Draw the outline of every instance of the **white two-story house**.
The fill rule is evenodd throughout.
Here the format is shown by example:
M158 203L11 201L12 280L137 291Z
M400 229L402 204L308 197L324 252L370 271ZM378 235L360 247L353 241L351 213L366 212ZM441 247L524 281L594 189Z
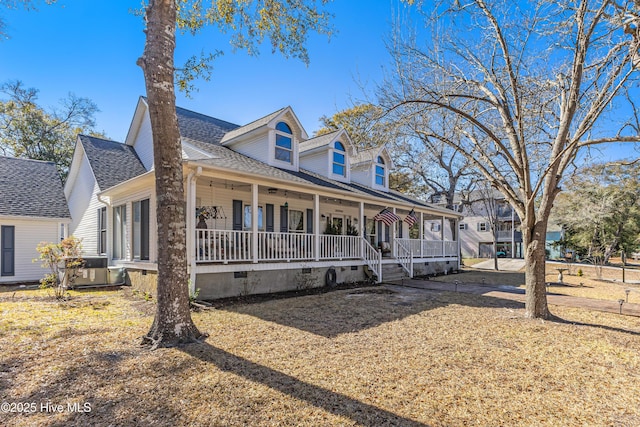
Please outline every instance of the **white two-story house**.
M424 238L424 224L435 219L448 223L451 218L458 222L461 216L449 210L433 206L389 189L389 175L393 162L384 147L358 153L344 129L310 139L291 107L286 107L243 126L238 125L180 108L177 112L182 141L187 218L188 259L191 289L200 289L200 298L216 298L255 293L267 293L367 279L385 280L385 265L401 265L406 275L432 274L459 269L459 243L453 240ZM157 269L156 225L152 136L146 98L140 98L126 140L122 143L85 136L79 136L65 191L72 216L71 233L83 239L85 253L107 257L109 265L126 267L128 280L135 286L153 285ZM397 217L396 221L378 221L376 216L385 209ZM412 210L413 221L404 221Z

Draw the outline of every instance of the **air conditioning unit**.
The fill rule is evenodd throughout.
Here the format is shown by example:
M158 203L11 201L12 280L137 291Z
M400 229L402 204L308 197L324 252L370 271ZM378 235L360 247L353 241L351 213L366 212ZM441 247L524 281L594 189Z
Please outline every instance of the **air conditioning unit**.
M124 267L108 267L108 259L105 257L82 257L83 267L78 269L77 274L72 286L75 287L102 286L116 286L125 284L125 271ZM61 275L64 274L64 269L61 269Z

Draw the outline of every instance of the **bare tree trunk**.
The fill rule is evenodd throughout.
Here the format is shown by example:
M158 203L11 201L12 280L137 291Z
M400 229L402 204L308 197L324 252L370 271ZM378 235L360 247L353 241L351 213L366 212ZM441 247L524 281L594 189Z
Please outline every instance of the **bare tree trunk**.
M202 336L191 319L189 304L186 247L185 203L182 166L181 145L175 106L174 77L174 61L176 12L174 0L151 0L146 10L146 42L143 55L138 62L144 73L153 138L155 175L156 179L156 215L158 227L158 274L157 307L154 323L142 342L151 344L152 348L173 346L198 340Z
M498 233L496 224L494 224L493 231L493 246L494 270L499 271L498 257L497 250L497 235Z
M526 288L525 305L525 317L530 318L540 318L547 319L551 316L547 305L545 276L546 274L546 255L545 251L546 231L546 220L539 220L531 227L523 228L523 237L525 264L525 284Z

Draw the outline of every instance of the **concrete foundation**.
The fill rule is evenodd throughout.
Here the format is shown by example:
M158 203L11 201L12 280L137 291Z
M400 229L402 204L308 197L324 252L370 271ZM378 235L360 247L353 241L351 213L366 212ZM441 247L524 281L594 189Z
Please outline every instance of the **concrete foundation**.
M422 276L442 274L450 274L458 269L457 261L435 261L431 262L418 262L414 263L414 276Z
M240 271L225 273L197 274L195 289L200 289L199 299L213 299L258 294L263 294L287 291L307 289L325 286L326 282L326 275L329 267L322 268L304 268L263 271ZM336 275L336 283L348 283L361 281L365 279L363 265L347 266L335 267Z
M157 298L157 272L153 271L133 269L127 268L126 280L126 284L131 286L135 290L144 293L148 293L152 295L154 299Z

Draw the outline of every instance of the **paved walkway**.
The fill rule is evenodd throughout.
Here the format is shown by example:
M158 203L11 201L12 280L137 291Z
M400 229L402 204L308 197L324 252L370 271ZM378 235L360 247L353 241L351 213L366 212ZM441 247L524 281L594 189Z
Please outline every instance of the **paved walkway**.
M520 271L525 265L525 259L498 258L498 266L499 270L504 271ZM494 259L488 259L490 260L483 261L473 265L471 267L475 269L494 270Z
M620 313L620 306L618 301L613 301L569 296L550 293L547 296L548 303L554 305L582 308L597 311L616 313ZM510 300L524 303L525 297L525 293L524 289L508 286L498 286L461 283L457 285L457 292L481 295L486 296ZM456 287L454 283L414 279L404 279L403 281L389 282L392 285L400 285L406 287L434 291L447 291L452 292L456 291ZM630 303L624 303L622 307L622 314L630 316L640 317L640 304Z

